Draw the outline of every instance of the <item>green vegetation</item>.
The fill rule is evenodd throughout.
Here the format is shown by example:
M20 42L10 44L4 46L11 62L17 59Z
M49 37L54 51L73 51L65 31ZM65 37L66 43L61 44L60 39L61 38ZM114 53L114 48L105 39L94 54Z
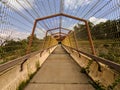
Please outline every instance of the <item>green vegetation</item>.
M38 60L36 63L36 68L39 69L40 65Z
M91 63L92 65L93 60L89 60L87 67L83 68L83 66L81 69L81 73L86 73L87 75L90 71L89 70Z
M85 73L87 73L85 68L82 67L80 72L83 73L87 74Z
M89 69L94 60L89 60L87 67L85 68L87 73L91 72L89 70Z
M37 61L36 64L36 70L37 68L36 72L35 72L32 74L28 75L29 77L26 81L22 81L17 89L18 90L23 90L25 87L30 81L40 68L39 61Z
M116 42L115 42L111 40L112 41L108 40L98 40L94 41L94 44L96 52L98 56L104 58L115 62L120 63L120 48L118 44L120 43ZM79 45L80 50L85 51L83 52L91 53L91 51L90 47L89 42L84 40L85 41L80 41L79 42L78 41Z
M106 90L104 86L99 83L101 82L97 81L94 81L96 82L90 82L91 85L97 90Z
M108 86L108 90L114 90L115 86L117 86L120 82L120 77L117 79L116 79L114 83L111 83L113 84Z
M22 81L17 89L18 90L23 90L25 87L30 81L36 73L37 71L36 72L30 75L29 74L29 78L25 81Z
M96 25L92 24L94 23L89 22L89 24L93 40L93 41L97 55L97 56L110 60L115 62L120 63L120 19L118 20L109 20L105 22L102 22ZM75 26L74 29L76 33L77 38L79 46L79 49L85 52L90 53L91 53L90 45L88 40L86 27L85 26L84 24L79 24Z
M91 82L89 83L92 84L93 87L97 90L114 90L115 89L115 85L116 87L120 82L120 78L117 78L119 79L115 80L114 84L113 82L111 86L110 84L108 87L105 87L102 85L101 84L99 81Z
M0 63L2 63L6 62L10 60L12 60L16 58L20 57L26 54L26 51L28 43L30 37L27 38L27 39L15 41L16 40L6 40L2 45L1 43L0 50ZM42 43L44 41L39 39L35 36L37 35L34 35L33 42L31 47L31 51L33 52L39 50L40 50L41 47L40 46Z
M26 85L28 82L29 81L23 81L23 83L22 81L17 89L18 90L23 90L23 89Z

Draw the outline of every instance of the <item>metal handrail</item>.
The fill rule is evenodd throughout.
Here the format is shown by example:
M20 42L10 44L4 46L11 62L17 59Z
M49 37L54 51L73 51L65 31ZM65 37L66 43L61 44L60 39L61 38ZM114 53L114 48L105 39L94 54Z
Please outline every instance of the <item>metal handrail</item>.
M54 45L45 49L34 52L31 53L23 56L21 57L10 61L0 65L0 72L2 72L16 65L17 64L18 64L22 65L21 68L22 68L23 64L27 61L30 57L42 52L45 50L47 50L57 45Z
M96 55L89 54L84 52L71 47L66 45L62 44L64 46L72 49L76 51L89 57L92 58L92 59L97 61L106 65L108 65L108 67L109 67L116 70L116 71L120 72L120 64L110 61L110 60L99 57L95 56Z

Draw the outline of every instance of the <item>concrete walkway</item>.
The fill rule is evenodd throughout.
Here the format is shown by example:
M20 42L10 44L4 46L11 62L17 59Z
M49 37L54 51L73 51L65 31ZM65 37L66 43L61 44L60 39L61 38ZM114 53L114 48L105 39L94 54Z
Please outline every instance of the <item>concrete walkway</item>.
M81 68L76 64L66 51L60 46L58 46L53 53L49 56L47 60L42 67L37 73L26 87L25 90L96 90L91 86L93 85L89 84L89 81L91 81L86 75L80 72Z

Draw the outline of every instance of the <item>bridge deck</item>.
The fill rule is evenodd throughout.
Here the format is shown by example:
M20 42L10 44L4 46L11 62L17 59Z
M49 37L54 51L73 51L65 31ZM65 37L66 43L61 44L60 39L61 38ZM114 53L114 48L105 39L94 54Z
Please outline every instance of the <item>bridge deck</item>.
M96 90L91 86L93 85L89 84L89 81L91 81L86 75L80 72L80 68L81 69L73 60L65 50L60 46L58 46L55 50L48 58L44 64L41 68L37 73L26 87L25 90Z

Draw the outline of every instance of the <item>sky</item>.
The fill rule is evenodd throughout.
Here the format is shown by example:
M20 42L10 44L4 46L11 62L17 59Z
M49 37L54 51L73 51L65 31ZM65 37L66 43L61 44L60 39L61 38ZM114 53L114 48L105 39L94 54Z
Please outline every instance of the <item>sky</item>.
M12 38L16 38L23 39L27 37L31 33L34 21L37 18L45 17L46 16L55 14L60 12L60 0L0 0L0 5L2 7L0 11L1 18L0 16L1 21L8 22L6 23L1 23L0 28L0 37L4 37L4 38L10 35L12 31L11 39ZM100 23L101 22L105 22L108 20L112 20L120 18L119 14L117 13L120 13L120 0L63 0L63 4L62 2L63 8L62 6L63 10L64 13L88 20L95 24L95 25ZM37 25L35 33L36 33L37 37L42 38L44 37L46 30L51 29L57 27L59 27L60 23L60 17L55 17L55 18L44 20L39 22ZM80 22L69 18L62 17L62 27L73 29L71 28L77 24L77 23L81 23ZM1 2L6 2L6 6L2 3Z

